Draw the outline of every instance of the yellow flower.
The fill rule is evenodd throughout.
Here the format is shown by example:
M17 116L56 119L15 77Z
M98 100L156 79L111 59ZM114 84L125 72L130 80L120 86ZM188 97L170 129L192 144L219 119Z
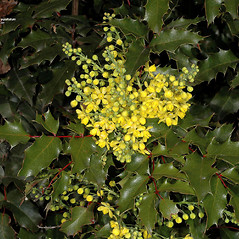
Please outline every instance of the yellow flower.
M109 205L111 204L103 202L100 204L104 205L97 208L98 211L102 211L104 215L105 214L109 214L110 218L111 218L115 217L116 218L115 216L112 211L114 211L114 208Z

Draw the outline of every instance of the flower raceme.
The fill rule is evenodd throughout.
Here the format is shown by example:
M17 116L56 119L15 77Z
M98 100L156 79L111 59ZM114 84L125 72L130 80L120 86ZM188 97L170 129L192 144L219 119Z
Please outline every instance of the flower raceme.
M105 49L102 55L104 59L104 65L99 61L98 56L94 55L90 58L83 54L81 48L75 49L68 43L63 45L63 50L77 65L81 67L82 73L75 77L66 80L67 87L66 96L70 96L72 93L76 94L75 99L71 101L71 106L77 108L76 113L83 124L90 128L90 134L94 136L98 145L102 148L105 147L113 149L113 153L120 162L130 162L132 154L136 151L142 154L148 154L146 147L147 140L151 137L150 128L146 126L146 118L159 118L159 123L163 122L168 126L177 125L179 118L183 119L190 106L188 102L192 96L190 92L194 89L190 86L185 86L189 82L193 82L198 69L194 64L190 70L184 67L181 74L177 78L173 75L158 73L157 69L155 65L150 66L147 62L143 72L137 72L133 77L126 73L125 65L125 57L123 53L125 48L124 43L116 29L111 27L104 30L112 29L110 43Z

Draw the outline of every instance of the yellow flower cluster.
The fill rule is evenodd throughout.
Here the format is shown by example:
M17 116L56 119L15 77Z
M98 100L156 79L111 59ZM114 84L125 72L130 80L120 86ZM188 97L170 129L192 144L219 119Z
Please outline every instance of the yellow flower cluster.
M110 221L110 225L112 229L111 234L108 238L109 239L119 239L124 238L128 239L131 238L130 230L126 227L120 227L118 222L114 221Z
M68 88L65 94L69 97L72 92L76 93L76 98L71 103L71 107L78 107L76 110L78 117L84 125L91 128L90 134L94 136L98 145L102 148L105 147L113 149L113 153L120 162L130 162L132 154L136 151L143 154L148 154L146 147L147 140L151 137L150 128L146 126L146 118L158 118L159 122L164 122L169 126L178 124L178 118L183 118L190 105L187 101L193 96L189 93L194 89L190 86L186 87L186 81L193 82L195 76L198 70L196 66L192 65L190 72L184 67L181 75L177 78L173 75L165 75L158 73L155 64L151 66L147 65L142 73L137 72L133 78L128 74L126 74L125 63L125 58L123 53L124 43L120 37L120 35L114 27L103 27L107 33L107 41L111 43L105 49L102 55L104 60L102 66L96 54L90 58L83 54L81 48L75 49L68 43L63 45L63 50L76 64L82 68L82 72L77 78L67 79L66 82ZM113 46L112 41L116 42Z

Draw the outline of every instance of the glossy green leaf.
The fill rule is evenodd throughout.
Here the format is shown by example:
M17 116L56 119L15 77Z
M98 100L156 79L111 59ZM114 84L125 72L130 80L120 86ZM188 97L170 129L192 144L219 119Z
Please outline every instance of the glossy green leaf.
M233 142L229 139L225 142L221 144L215 141L217 140L213 139L207 148L208 156L215 157L219 158L233 165L239 163L238 159L239 155L239 149L238 151L239 146L239 142Z
M36 239L43 238L44 236L42 232L37 233L33 233L23 228L20 228L20 230L18 234L18 237L21 239L27 239L31 238L32 239Z
M238 167L234 167L230 168L226 170L222 173L222 176L228 179L237 184L239 184L239 172Z
M146 185L149 179L149 177L148 176L140 175L135 175L134 177L128 178L129 179L125 182L123 187L120 192L120 197L117 204L118 204L119 208L118 209L122 212L123 212L132 208L133 208L134 202L134 198L138 195L146 191Z
M214 21L214 18L219 14L219 10L221 6L222 0L217 0L213 1L209 0L205 0L205 5L206 17L209 25L210 24Z
M131 162L126 165L126 170L132 172L137 172L139 174L145 174L149 173L149 159L146 155L142 155L142 154L137 153L133 155L132 156Z
M70 0L63 0L57 1L59 0L55 0L53 1L45 1L38 5L35 9L35 15L34 13L33 18L47 18L52 16L52 13L61 11L61 10L65 9L68 4L69 4Z
M238 189L238 185L235 186L237 187L230 187L231 190L229 191L231 195L232 196L230 201L230 205L232 205L234 210L236 220L239 221L239 200Z
M122 32L126 35L131 34L135 35L137 37L147 38L148 29L146 25L144 23L134 19L130 18L126 18L122 19L113 19L109 21L109 24L115 26L115 27L119 27Z
M53 200L55 200L62 192L67 190L68 188L70 176L67 172L62 171L60 175L60 179L59 177L53 185L52 201Z
M28 142L29 138L29 137L27 133L23 128L22 124L21 123L13 122L13 123L6 121L4 125L2 126L0 126L0 138L8 141L12 147L20 143L24 144Z
M74 132L79 135L80 135L84 134L84 128L83 124L80 123L80 121L78 121L75 123L71 121L69 124L68 126L67 124L67 129L68 129Z
M134 76L138 68L143 65L149 60L149 55L150 49L145 46L144 40L140 38L135 41L129 46L128 51L126 54L126 63L125 61L126 74L131 74L129 75Z
M173 214L177 214L179 211L179 210L176 205L176 203L169 199L165 198L161 200L160 199L159 209L162 214L164 218L171 219L171 217Z
M138 206L139 212L139 217L141 220L141 224L146 227L147 231L151 234L155 226L155 224L157 221L157 211L155 208L155 200L157 197L155 193L149 193L151 194L147 194L143 195L142 200L139 207Z
M38 51L42 50L42 49L47 47L47 45L52 45L50 44L54 43L54 39L52 35L43 31L39 30L35 30L37 31L32 31L25 37L24 37L18 45L18 47L22 47L25 48L30 46L34 48Z
M9 224L11 220L9 216L9 215L1 213L0 214L0 235L1 239L15 239L15 235L14 231L10 225Z
M108 223L106 224L102 227L96 232L95 233L96 238L108 238L110 236L112 228L111 230L111 227L109 223Z
M169 183L168 180L166 180L156 189L161 192L177 192L183 194L195 195L195 192L188 182L180 181L182 180L177 180L177 181L173 183Z
M35 93L36 82L30 73L30 71L26 69L24 70L20 70L13 67L8 77L7 81L4 82L4 83L9 90L20 98L26 99L28 102L28 103L32 105L32 98Z
M217 128L212 131L209 131L209 133L207 133L206 137L210 139L214 137L215 137L216 141L220 143L222 143L226 141L231 137L233 130L233 125L231 124L223 124L223 125Z
M180 46L186 44L195 44L204 38L197 34L189 31L173 29L169 29L171 30L166 30L161 32L160 35L156 35L150 43L150 47L152 47L153 51L159 53L160 53L165 50L168 51L173 52Z
M84 207L73 207L72 210L71 219L62 224L61 228L61 232L62 231L68 235L66 236L74 235L81 231L83 226L86 225L93 223L91 222L94 218L94 215L93 210L94 204L92 204L86 208Z
M21 64L21 69L23 69L35 64L38 65L45 61L49 61L51 64L58 54L61 58L65 56L64 52L62 51L62 47L60 44L56 44L53 46L47 47L38 52L37 52L30 56L22 59Z
M37 114L36 116L36 120L35 121L40 124L48 131L54 134L55 135L56 135L59 128L59 119L55 120L50 111L50 109L47 109L49 110L42 115L42 116Z
M232 81L231 80L230 86L233 88L237 88L235 87L239 86L239 75L238 73Z
M146 5L145 6L145 16L144 20L145 20L148 22L149 28L153 30L153 32L157 33L159 34L162 28L163 22L163 17L164 15L167 11L169 7L169 0L157 1L159 0L148 0Z
M211 108L220 116L218 117L222 117L228 114L235 113L238 111L239 107L239 90L235 89L236 90L230 90L226 87L222 87L221 89L214 97L211 101L210 104Z
M69 153L71 154L74 165L73 166L72 173L78 173L82 171L90 166L90 162L92 154L97 152L98 148L95 143L93 139L90 137L84 137L82 138L73 138L70 140L69 147Z
M165 177L173 178L178 179L186 179L186 175L182 173L176 168L174 167L172 162L170 163L162 164L158 163L155 167L153 173L154 178L157 180L164 176Z
M186 30L190 25L199 23L200 22L204 20L204 18L202 17L197 17L193 19L186 19L182 17L180 18L175 20L171 22L164 27L164 30L169 29L175 28L178 29L182 29Z
M212 193L207 194L203 201L203 205L206 211L207 217L207 228L209 228L213 225L215 224L217 225L219 219L223 217L223 212L227 204L227 191L223 185L220 179L216 176L213 176L211 180L211 191Z
M57 158L62 148L61 140L59 138L53 137L49 137L44 135L39 138L37 138L33 145L26 150L25 153L25 157L22 169L19 173L19 176L23 176L27 177L30 176L35 176L43 169L49 166L52 161L56 158Z
M75 68L76 70L76 65L70 60L66 60L63 66L53 69L53 78L46 84L42 86L42 91L40 95L40 97L42 100L44 104L46 104L50 103L53 99L54 96L59 93L62 93L64 89L65 81L67 78L71 78L74 74Z
M103 168L101 157L103 155L96 153L92 155L91 154L90 160L89 167L86 171L85 175L85 179L92 183L97 184L100 186L101 186L104 184L107 177L107 173Z
M211 190L210 184L210 180L213 174L217 171L216 169L211 167L214 162L214 160L210 158L205 158L200 156L196 153L194 153L187 156L185 165L182 169L188 176L190 184L194 189L195 191L199 201L201 201Z
M220 50L219 52L211 55L205 60L200 62L199 67L199 71L195 79L196 79L197 82L210 81L214 78L215 78L219 71L220 72L225 73L225 72L229 66L230 67L234 68L237 63L239 62L239 58L237 58L229 49L228 51Z
M187 220L187 224L189 225L189 229L192 237L195 239L208 239L208 238L205 234L206 226L205 222L201 220L197 217L193 220L191 219Z
M226 7L226 10L230 13L233 18L238 18L238 7L239 3L238 0L224 0L224 3Z
M229 229L225 228L221 228L220 230L220 234L221 238L226 239L238 239L239 237L239 232L237 231L233 231Z

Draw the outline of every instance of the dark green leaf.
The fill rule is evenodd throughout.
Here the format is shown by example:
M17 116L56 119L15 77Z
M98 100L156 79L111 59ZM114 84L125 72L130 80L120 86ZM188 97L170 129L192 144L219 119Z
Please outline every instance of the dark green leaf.
M239 108L239 90L235 89L236 90L230 90L226 87L223 87L214 97L210 103L210 105L215 112L221 117L225 116L225 115L237 112Z
M204 18L202 17L197 17L193 19L186 19L181 17L181 18L175 20L168 24L164 27L164 30L169 29L175 28L178 29L182 29L186 30L190 25L199 23L200 22L204 20Z
M215 141L217 140L213 139L209 145L207 149L208 155L209 156L213 157L217 157L233 165L239 163L238 159L239 155L239 149L238 151L239 146L239 142L233 142L229 139L225 142L221 144Z
M44 236L42 232L36 233L32 233L29 231L23 228L20 228L20 230L18 234L18 238L21 239L29 239L29 238L33 239L37 239L44 238Z
M78 121L75 123L73 123L72 120L68 126L67 124L67 129L69 129L79 135L83 135L84 133L84 128L83 124L80 123L80 121Z
M139 174L145 174L149 173L149 161L148 156L137 153L133 155L132 158L131 162L127 164L127 166L126 170L132 172L137 172Z
M65 81L67 78L71 78L74 74L75 68L76 70L76 65L70 60L68 60L64 62L64 66L53 69L53 78L46 84L42 86L43 88L42 93L41 91L40 97L42 100L44 104L46 104L50 103L55 95L59 93L62 93L64 88L65 82Z
M56 0L52 1L45 1L38 5L37 6L35 10L35 15L34 13L33 18L47 18L52 16L52 13L61 11L61 10L65 9L68 4L69 4L70 0L64 0L58 1L60 0Z
M59 138L53 137L48 137L44 135L34 141L34 144L25 151L25 157L22 169L19 173L19 176L24 176L26 177L31 176L35 176L43 169L49 166L52 161L56 158L57 158L62 148L61 140Z
M67 190L68 189L69 181L70 177L69 174L63 171L62 173L61 171L61 175L59 179L57 179L57 180L53 185L53 189L52 198L53 202L62 192Z
M185 181L178 180L174 183L169 183L168 180L165 180L164 183L163 183L158 187L158 191L175 192L177 192L183 194L195 195L195 193L192 187L193 186L190 186L188 182L183 182Z
M105 238L107 237L108 239L109 235L110 237L111 231L112 230L110 224L108 223L106 224L101 228L100 229L100 230L95 233L97 239L98 238Z
M238 73L232 81L231 80L230 86L233 88L237 88L235 87L239 86L239 75Z
M103 169L103 166L101 158L101 156L103 155L95 153L97 154L93 154L90 158L89 168L87 170L85 174L85 178L90 182L96 184L97 184L100 186L102 186L105 182L107 175L107 171L106 173Z
M239 237L239 232L237 231L233 231L229 229L225 228L221 228L223 229L220 229L220 234L221 238L226 239L238 239Z
M22 70L17 69L14 67L13 67L8 77L7 81L4 82L6 86L12 93L16 94L19 98L23 98L27 100L29 104L33 105L32 104L32 98L35 93L35 90L36 82L30 73L29 70L26 69Z
M181 171L185 171L188 176L190 184L194 189L198 198L199 202L200 201L210 192L211 192L210 184L210 180L213 174L217 171L216 169L211 167L214 162L214 160L210 158L207 157L207 158L199 156L196 152L187 156L185 164Z
M166 30L161 32L160 35L156 35L150 44L150 47L152 47L154 52L160 53L165 50L172 52L173 52L180 46L186 44L195 44L202 40L203 38L197 34L189 31L182 30L170 29L171 30Z
M162 28L163 22L163 17L164 15L167 11L169 7L169 0L164 0L160 1L156 0L148 0L146 5L145 8L145 18L144 18L148 23L149 26L153 31L154 32L159 34Z
M237 167L233 167L231 168L230 168L226 170L222 173L222 176L228 179L237 184L239 184L239 174L238 169Z
M11 219L10 218L7 214L0 213L0 235L1 239L13 239L15 238L15 234L13 229L12 228L9 224Z
M239 220L239 201L238 188L238 184L237 186L233 188L234 187L230 188L231 190L229 191L231 195L232 196L230 201L230 205L232 205L235 213L235 217L238 222Z
M139 207L139 216L141 220L141 224L146 227L147 231L151 234L155 226L155 224L157 221L157 211L155 208L155 200L157 197L155 193L150 193L152 194L145 194L142 198L142 200Z
M95 143L93 139L89 137L85 137L81 138L73 138L70 140L69 147L69 153L71 154L74 165L72 171L72 173L78 173L82 171L90 166L90 159L93 153L96 153L98 149L99 150Z
M37 114L36 116L36 120L35 121L40 124L48 131L54 134L55 135L56 135L59 127L59 119L55 120L50 111L50 109L48 109L48 111L43 114L44 119L43 120L42 116Z
M119 27L122 32L126 35L131 34L135 35L136 37L140 37L147 38L148 29L146 25L138 20L135 20L131 18L126 18L122 19L111 19L113 20L109 21L109 24L115 26L115 27Z
M200 63L199 67L199 71L196 77L196 81L199 83L205 81L210 81L214 78L215 78L219 71L224 73L230 65L233 69L238 62L239 62L239 58L237 58L229 49L228 51L220 50L219 52L211 55L205 60Z
M222 0L213 1L209 0L205 0L205 5L206 17L209 25L210 24L214 21L214 18L219 14L219 10L221 6Z
M176 203L169 199L165 198L161 200L160 199L159 209L162 214L164 218L171 219L171 217L173 214L177 214L179 211L179 210L176 205Z
M6 121L4 125L2 126L0 126L0 138L4 139L8 141L12 147L20 143L22 143L24 144L28 142L29 138L28 134L27 133L23 128L21 124L22 123L13 122L13 123Z
M230 13L233 18L238 18L238 7L239 3L238 0L224 0L224 3L226 7L226 10Z
M194 220L190 219L186 222L188 223L191 234L194 239L208 239L208 238L205 234L206 226L204 221L201 221L197 216Z
M173 163L169 163L163 164L158 163L155 167L153 173L154 178L158 180L159 179L164 176L165 177L173 178L178 179L186 179L186 178L185 174L181 173L178 169L173 166Z
M223 185L220 179L216 176L213 176L211 180L211 191L212 193L207 194L203 201L203 205L206 211L207 215L207 228L209 228L213 225L215 224L217 225L219 219L223 217L223 212L227 204L227 191Z
M94 215L93 211L94 203L87 207L89 208L81 207L76 207L72 208L72 212L71 219L62 224L61 228L61 232L62 231L68 235L66 236L74 235L81 231L83 226L92 223L91 221L94 219Z
M138 195L146 191L146 185L149 179L148 176L138 175L133 176L135 177L128 178L128 180L124 183L124 187L121 189L120 196L118 203L117 203L119 207L118 209L122 212L123 212L132 208L133 208L134 202L134 198Z
M146 63L149 59L149 53L150 49L145 46L144 40L140 38L133 42L130 46L127 53L126 54L126 63L125 61L126 74L131 74L129 75L134 76L138 68Z

